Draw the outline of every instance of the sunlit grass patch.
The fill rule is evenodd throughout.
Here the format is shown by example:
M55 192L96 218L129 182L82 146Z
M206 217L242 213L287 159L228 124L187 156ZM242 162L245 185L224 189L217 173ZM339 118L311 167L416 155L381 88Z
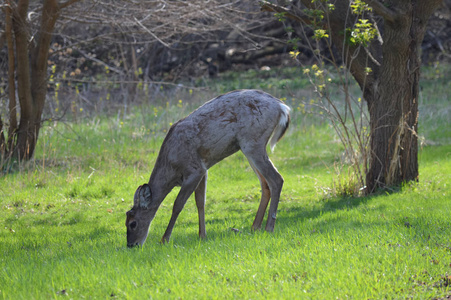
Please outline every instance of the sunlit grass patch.
M447 142L446 131L437 135L441 145L431 145L420 148L420 182L406 184L396 189L367 197L335 196L331 193L334 177L334 163L342 163L342 148L333 131L326 123L300 111L294 112L292 126L270 156L285 180L274 233L250 231L260 198L259 182L244 156L239 153L210 168L207 189L206 218L207 239L198 240L197 210L193 198L188 201L175 226L171 242L165 245L159 243L169 220L177 189L172 192L162 204L151 226L147 242L142 248L127 249L125 237L125 212L130 208L135 189L148 180L168 125L185 115L197 105L176 97L165 111L164 104L136 106L125 118L103 116L68 124L48 122L41 133L35 159L28 163L21 163L10 173L0 178L0 298L8 299L89 298L163 298L208 299L253 298L320 299L443 298L451 294L448 278L451 274L451 177L451 147Z

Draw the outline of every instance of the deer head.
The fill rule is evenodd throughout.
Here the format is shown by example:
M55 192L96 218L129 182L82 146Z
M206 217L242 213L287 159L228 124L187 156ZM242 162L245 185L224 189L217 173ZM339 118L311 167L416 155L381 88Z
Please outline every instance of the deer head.
M145 184L137 189L134 196L134 203L133 208L126 213L127 243L127 247L133 247L138 245L142 245L145 241L147 237L150 224L155 214L155 210L150 209L150 204L152 200L152 196L151 191L149 185Z

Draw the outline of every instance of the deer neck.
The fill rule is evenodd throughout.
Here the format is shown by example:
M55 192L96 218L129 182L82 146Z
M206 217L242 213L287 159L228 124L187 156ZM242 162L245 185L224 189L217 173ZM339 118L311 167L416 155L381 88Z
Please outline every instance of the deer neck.
M181 178L173 168L166 166L162 166L157 162L153 170L148 183L150 187L152 193L153 203L157 206L159 206L170 191L176 186L181 184L180 180Z

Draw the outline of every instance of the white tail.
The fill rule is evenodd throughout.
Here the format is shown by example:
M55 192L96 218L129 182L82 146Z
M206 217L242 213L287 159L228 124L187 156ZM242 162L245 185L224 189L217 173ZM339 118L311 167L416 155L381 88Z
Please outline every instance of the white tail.
M282 112L280 116L279 122L276 127L270 140L270 148L272 152L273 152L277 142L281 139L285 132L289 124L290 120L290 108L284 104L282 103L280 104L282 111Z
M252 228L255 230L260 229L267 206L271 199L266 227L266 231L273 231L279 199L283 184L283 179L268 157L266 147L269 141L272 150L288 128L290 120L290 108L281 101L266 93L255 90L239 90L220 96L204 104L185 118L179 121L172 126L164 140L148 184L141 185L135 193L133 208L128 212L126 221L128 246L142 245L146 240L150 224L166 195L176 186L182 186L173 206L173 212L167 228L162 238L163 242L169 241L176 220L190 195L194 192L199 218L199 236L203 239L206 235L204 210L206 195L207 171L210 167L239 150L243 152L260 181L262 190L261 201Z

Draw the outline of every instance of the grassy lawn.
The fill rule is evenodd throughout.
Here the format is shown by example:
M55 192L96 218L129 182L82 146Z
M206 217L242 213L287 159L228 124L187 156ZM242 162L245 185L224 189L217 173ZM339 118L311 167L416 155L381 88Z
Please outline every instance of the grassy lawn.
M339 162L343 150L332 129L324 122L319 122L295 110L292 127L270 156L285 180L274 234L250 230L259 203L260 189L259 182L243 155L237 154L210 169L207 187L206 222L208 239L201 241L197 238L198 226L194 199L190 199L178 220L169 244L159 244L170 217L176 189L164 201L151 226L148 239L142 248L127 249L125 237L125 212L131 207L133 195L138 185L147 182L166 130L170 123L191 111L200 102L175 101L164 108L156 105L145 105L132 109L122 120L115 117L88 117L69 124L48 122L42 131L35 160L15 166L17 170L0 178L0 299L94 298L141 299L145 298L170 299L264 299L268 298L305 299L377 299L388 298L440 299L451 295L451 142L449 115L442 112L448 108L449 84L426 79L425 91L436 91L422 100L421 107L426 113L420 116L425 144L420 150L420 181L368 197L355 198L332 196L331 189L335 174L333 164ZM280 97L282 92L267 86L267 90Z

